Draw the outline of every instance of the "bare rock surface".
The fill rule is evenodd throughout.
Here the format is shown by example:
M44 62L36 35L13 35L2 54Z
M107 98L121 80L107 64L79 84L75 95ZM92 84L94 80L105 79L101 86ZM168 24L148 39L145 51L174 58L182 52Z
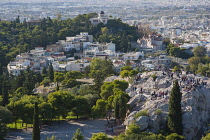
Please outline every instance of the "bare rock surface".
M160 130L164 130L164 129L167 124L168 106L171 89L172 89L174 80L178 80L180 85L180 89L182 94L182 100L181 104L182 108L183 135L185 136L186 140L197 140L208 128L209 119L210 113L210 82L209 78L183 72L180 74L168 72L156 71L151 72L143 73L137 76L133 84L130 84L129 88L126 90L131 97L129 104L131 105L131 109L124 123L126 126L135 120L142 128L143 130L156 133ZM134 118L135 114L143 110L148 110L149 117L143 116L138 118ZM155 80L151 77L154 73L157 77Z

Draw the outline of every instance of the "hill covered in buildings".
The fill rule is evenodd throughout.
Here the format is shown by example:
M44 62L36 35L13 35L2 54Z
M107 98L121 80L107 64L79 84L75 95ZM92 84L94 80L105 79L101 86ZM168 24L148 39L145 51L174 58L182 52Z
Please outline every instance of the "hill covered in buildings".
M69 36L74 36L82 32L87 32L94 36L95 41L98 41L102 43L108 42L112 42L116 44L116 50L125 52L131 50L130 46L130 42L135 40L139 37L137 31L136 27L128 25L124 23L119 19L111 19L105 24L101 23L96 25L92 25L90 19L93 17L97 17L97 13L92 13L88 14L80 15L73 19L60 20L56 19L46 18L38 20L34 23L24 21L23 23L20 23L19 17L14 21L0 21L0 27L1 31L0 36L0 65L1 69L7 65L16 55L20 53L27 52L35 47L45 47L53 44L59 40L63 40Z

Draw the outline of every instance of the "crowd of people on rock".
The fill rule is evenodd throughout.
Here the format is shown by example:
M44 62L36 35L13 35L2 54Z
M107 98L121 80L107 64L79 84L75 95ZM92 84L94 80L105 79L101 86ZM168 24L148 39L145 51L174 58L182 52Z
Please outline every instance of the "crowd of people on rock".
M172 81L177 80L178 80L180 87L181 92L184 91L188 92L187 93L191 92L197 88L201 88L208 84L199 78L195 79L196 75L195 73L194 76L188 72L185 72L185 75L184 72L185 71L177 72L173 72L169 70L166 69L162 71L162 75L164 76L168 76L169 79L170 77ZM158 98L158 97L162 97L163 98L167 101L169 95L169 91L168 90L164 91L159 91L158 88L154 91L152 91L150 92L151 98L151 100L154 100ZM134 94L143 94L143 92L144 92L142 87L138 88L138 92L137 89L138 81L142 80L140 74L139 74L135 77L133 86L131 87L131 91L134 92L136 93Z
M141 75L139 73L135 78L133 83L136 84L137 84L137 82L141 80Z

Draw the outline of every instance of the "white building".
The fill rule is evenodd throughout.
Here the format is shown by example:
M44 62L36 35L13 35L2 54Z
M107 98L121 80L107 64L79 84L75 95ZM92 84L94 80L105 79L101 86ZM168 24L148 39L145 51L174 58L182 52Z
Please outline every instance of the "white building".
M54 61L52 64L54 70L57 71L64 71L62 72L67 71L79 71L84 72L84 68L88 66L89 64L90 66L90 63L84 60L79 60L75 61L69 61L65 63L59 63L58 61Z
M44 47L35 47L35 50L30 50L30 53L36 56L44 56L46 51L45 49L44 51Z
M103 12L105 11L101 11L99 14L98 18L91 18L90 20L93 25L96 25L100 23L107 24L107 23L109 19L105 13Z
M196 43L185 43L181 45L180 44L180 48L191 49L189 48L194 48L200 45Z
M127 52L124 56L123 54L123 59L126 60L138 60L141 56L141 58L144 57L144 53L138 52L132 52L128 53Z
M115 44L111 43L113 42L108 43L104 43L106 44L102 43L101 44L97 42L95 43L91 43L87 48L83 50L84 57L99 57L106 58L111 55L114 55L115 53Z
M20 73L20 71L26 70L27 67L22 67L19 62L10 62L7 66L8 72L13 75L16 76L18 76Z
M77 51L81 51L89 46L91 42L92 44L93 40L93 36L92 35L88 35L88 33L86 32L81 32L80 35L76 35L75 37L66 37L66 40L59 40L59 43L63 46L63 50L66 52L72 50L72 49L76 49Z

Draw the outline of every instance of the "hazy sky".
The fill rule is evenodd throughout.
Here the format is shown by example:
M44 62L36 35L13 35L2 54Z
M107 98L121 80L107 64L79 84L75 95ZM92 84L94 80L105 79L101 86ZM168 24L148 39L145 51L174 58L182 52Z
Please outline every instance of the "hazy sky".
M92 2L98 2L102 1L103 3L106 2L110 2L110 1L114 2L118 2L122 3L130 1L144 2L142 3L148 2L152 2L159 3L160 5L160 1L164 5L165 2L168 2L172 4L185 4L183 3L190 5L195 5L199 4L204 5L209 5L210 7L210 0L5 0L0 0L0 5L1 3L10 2L15 2L28 3L33 2L31 3L38 2L43 2L41 3L46 2L82 2L86 1L87 3L87 1Z
M66 2L77 1L79 0L0 0L0 4L2 2L22 2L26 3L35 2Z

